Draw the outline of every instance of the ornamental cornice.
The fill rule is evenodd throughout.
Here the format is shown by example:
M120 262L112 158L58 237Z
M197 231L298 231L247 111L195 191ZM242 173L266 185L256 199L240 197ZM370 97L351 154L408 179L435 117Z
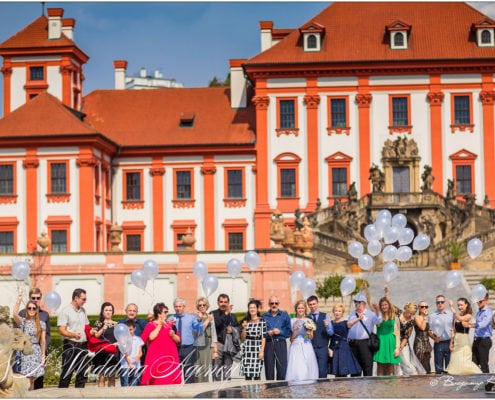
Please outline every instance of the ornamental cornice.
M215 166L213 165L206 165L201 167L201 173L204 175L213 175L215 174L217 170Z
M89 157L79 157L76 161L76 165L79 167L93 167L97 165L99 163L98 162L97 158L91 156Z
M9 76L11 75L13 70L11 66L9 65L10 66L6 66L2 67L0 71L2 72L4 76Z
M39 165L39 158L35 157L28 157L23 160L23 164L24 168L37 168Z
M481 91L479 95L482 105L492 105L494 104L494 100L495 92L491 91Z
M440 106L443 102L445 96L443 92L437 91L439 92L434 92L432 91L427 94L427 98L430 103L431 106Z
M308 109L317 109L320 102L320 96L318 95L305 95L303 99L305 104Z
M356 102L358 106L358 108L369 108L372 101L372 95L370 94L357 94L355 97Z
M157 176L163 176L165 173L165 169L162 167L151 167L149 171L150 175L154 177Z
M252 101L257 109L260 110L266 110L268 107L270 100L268 96L256 96L254 97L253 97Z

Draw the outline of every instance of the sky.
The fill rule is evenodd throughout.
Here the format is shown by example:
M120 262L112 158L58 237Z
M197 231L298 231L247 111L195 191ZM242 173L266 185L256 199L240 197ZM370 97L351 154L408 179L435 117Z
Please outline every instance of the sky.
M229 72L229 59L250 58L260 52L260 21L274 21L274 28L298 28L328 6L330 2L288 1L186 2L103 2L97 1L81 2L77 1L55 2L46 1L45 8L64 8L64 18L75 18L74 42L91 58L84 66L85 81L82 94L87 94L96 89L114 89L114 77L113 60L128 60L127 74L137 75L143 66L150 73L158 69L166 78L173 78L187 87L207 86L209 81L215 76L223 80ZM38 18L42 11L41 2L16 2L0 1L0 44ZM474 2L470 4L495 19L495 2ZM0 73L0 114L3 110L3 77Z

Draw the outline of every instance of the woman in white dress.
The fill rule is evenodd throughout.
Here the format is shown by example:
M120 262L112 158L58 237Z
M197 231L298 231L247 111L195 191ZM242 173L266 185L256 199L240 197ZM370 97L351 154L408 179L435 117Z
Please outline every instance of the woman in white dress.
M317 380L319 375L318 370L318 366L311 340L313 336L313 331L316 327L311 319L307 317L307 306L305 300L299 300L295 305L295 312L296 316L291 321L292 334L290 338L291 344L289 349L287 370L286 377L286 381L294 381ZM314 326L313 330L310 326Z
M450 307L454 317L454 327L450 345L451 355L449 364L446 370L450 374L456 375L473 374L483 373L478 366L472 362L472 353L471 344L469 338L469 327L465 327L464 324L468 325L471 321L472 315L472 309L469 301L465 298L458 298L457 303L459 314L454 309L452 301L450 301Z
M414 316L417 311L417 304L410 302L406 303L402 312L401 311L399 316L400 334L400 363L398 369L398 375L404 375L408 376L413 375L425 375L426 371L412 349L409 340L411 334L415 323Z

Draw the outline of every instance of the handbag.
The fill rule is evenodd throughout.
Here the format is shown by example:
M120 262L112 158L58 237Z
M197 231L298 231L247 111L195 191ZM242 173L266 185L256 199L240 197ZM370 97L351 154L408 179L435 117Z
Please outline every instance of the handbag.
M378 336L374 333L370 333L364 323L360 319L359 323L360 322L365 330L369 337L369 341L368 344L370 349L373 353L379 350L380 346L380 340Z
M21 359L22 351L20 350L16 350L15 353L15 360L12 366L12 371L15 373L21 373ZM21 325L22 332L24 333L24 320Z
M106 340L102 340L90 334L90 329L91 329L89 325L85 325L85 331L87 339L87 346L89 351L93 353L97 353L101 351L113 354L117 354L117 347Z

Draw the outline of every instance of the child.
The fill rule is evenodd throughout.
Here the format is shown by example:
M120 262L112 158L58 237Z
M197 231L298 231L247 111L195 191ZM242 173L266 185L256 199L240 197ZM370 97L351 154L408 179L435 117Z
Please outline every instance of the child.
M128 326L130 334L132 338L132 343L130 351L122 355L121 362L121 374L120 378L121 382L121 386L138 386L140 379L140 362L142 354L142 347L144 343L140 337L135 334L135 322L131 320L128 320L124 323Z

